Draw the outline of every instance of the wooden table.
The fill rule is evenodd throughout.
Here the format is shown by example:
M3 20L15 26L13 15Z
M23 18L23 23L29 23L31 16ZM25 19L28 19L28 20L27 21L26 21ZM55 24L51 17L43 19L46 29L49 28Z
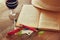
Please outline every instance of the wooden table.
M39 30L38 32L35 32L30 35L30 36L26 34L24 34L20 36L16 35L6 37L3 39L10 40L60 40L60 32L47 31L43 31L45 32L42 34L38 34Z

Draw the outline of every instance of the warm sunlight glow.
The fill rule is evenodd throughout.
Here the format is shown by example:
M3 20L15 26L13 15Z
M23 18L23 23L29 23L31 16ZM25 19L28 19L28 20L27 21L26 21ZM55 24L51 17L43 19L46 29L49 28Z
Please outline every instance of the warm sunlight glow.
M0 3L4 3L6 1L4 0L0 0Z
M0 0L0 5L4 4L5 6L5 1L7 0Z

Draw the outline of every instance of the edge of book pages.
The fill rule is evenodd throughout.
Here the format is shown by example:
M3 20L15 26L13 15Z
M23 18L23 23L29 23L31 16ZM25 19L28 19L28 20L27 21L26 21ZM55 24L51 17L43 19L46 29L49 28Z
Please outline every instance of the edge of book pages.
M60 18L59 20L60 16L59 17L60 13L50 12L46 11L42 11L40 15L39 28L44 29L49 29L56 30L60 30Z
M58 17L56 17L56 14L54 15L54 13L53 14L49 12L44 12L44 11L41 12L41 11L34 7L33 5L23 5L22 9L19 16L18 19L16 26L21 26L19 24L23 24L23 25L26 25L30 27L39 28L39 29L43 29L43 30L45 29L45 30L50 30L51 29L51 30L57 30L60 31L59 23L58 22L60 22ZM59 14L57 14L58 16ZM57 21L55 19L57 19ZM60 17L60 16L59 17ZM55 17L56 17L56 18ZM54 21L55 20L55 21Z

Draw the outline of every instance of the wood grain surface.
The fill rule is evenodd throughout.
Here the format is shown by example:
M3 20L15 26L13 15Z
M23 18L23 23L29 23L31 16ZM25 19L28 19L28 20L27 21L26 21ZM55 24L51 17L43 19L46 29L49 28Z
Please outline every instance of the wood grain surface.
M48 31L44 31L44 33L42 35L37 33L40 31L36 32L35 32L30 35L30 36L26 34L24 34L20 36L16 35L10 36L5 37L6 40L60 40L60 32L56 32Z

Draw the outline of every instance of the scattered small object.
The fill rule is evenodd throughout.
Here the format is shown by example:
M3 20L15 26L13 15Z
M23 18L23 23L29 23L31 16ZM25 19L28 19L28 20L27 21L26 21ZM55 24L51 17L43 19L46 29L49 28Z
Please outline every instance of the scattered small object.
M23 28L27 28L29 30L36 32L37 31L36 28L31 27L21 24L19 25L23 27Z
M24 28L18 28L14 30L7 33L7 35L13 35L18 32L22 30Z
M20 24L20 28L14 29L14 30L7 33L9 35L13 35L18 32L25 29L30 30L32 30L26 33L29 35L30 35L32 31L35 32L37 32L37 29L32 27L26 26L22 24Z
M39 35L43 35L45 32L46 31L42 31L38 32Z
M22 30L22 34L24 34L31 35L33 32L34 31L28 30Z
M21 36L22 34L22 30L18 32L17 31L16 35Z
M24 34L30 35L34 32L30 30L21 30L20 32L16 33L19 37L20 36Z

